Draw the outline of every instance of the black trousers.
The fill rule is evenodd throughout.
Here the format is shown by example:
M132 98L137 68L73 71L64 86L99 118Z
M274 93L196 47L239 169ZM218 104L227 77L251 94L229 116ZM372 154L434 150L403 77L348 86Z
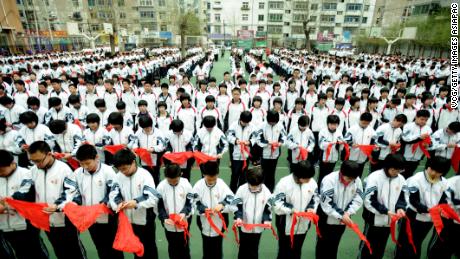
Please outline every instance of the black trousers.
M406 231L399 231L398 241L402 246L396 248L395 259L405 259L409 258L414 259L419 259L420 255L421 247L424 240L429 233L433 226L433 222L425 222L419 221L415 219L415 214L409 210L407 215L410 219L410 223L412 231L414 244L416 245L417 254L415 254L412 247L409 243ZM405 226L405 219L403 219L400 226Z
M366 162L362 163L358 163L359 169L358 168L359 172L359 177L362 178L363 173Z
M9 243L6 240L2 231L0 231L0 258L11 259L15 259L15 255L13 249Z
M238 255L238 259L247 259L249 258L254 259L258 259L258 254L259 246L261 235L261 233L245 233L241 231L241 228L239 231L240 239L240 243Z
M50 227L50 232L46 232L48 238L53 247L55 253L57 258L62 259L69 259L67 258L77 259L86 258L86 252L80 239L78 231L66 217L65 227Z
M6 245L11 247L14 252L15 256L13 255L13 251L7 252L11 254L11 258L24 259L34 258L45 259L49 257L48 251L40 235L40 231L32 226L29 225L26 230L18 231L7 232L3 232L4 238L8 244ZM9 256L5 258L10 258Z
M165 234L168 241L168 250L169 258L172 259L190 259L189 239L187 236L187 243L184 239L184 232L172 232L165 230Z
M137 237L138 236L141 242L143 243L144 247L144 253L143 257L139 257L135 255L134 259L135 258L156 259L158 258L158 250L156 245L155 236L156 238L155 231L155 224L154 219L149 219L146 225L140 225L132 224L133 230L133 231Z
M307 232L304 234L300 234L294 235L294 245L295 246L291 247L291 241L290 236L285 234L286 217L277 215L275 218L278 236L279 237L278 242L278 252L277 259L283 259L287 258L300 259L301 257L301 252L302 248Z
M317 236L316 251L316 259L333 259L337 258L337 254L340 241L346 227L345 225L335 225L327 224L327 215L326 218L320 219L319 223L319 227L321 231L321 238Z
M319 161L321 152L321 148L320 150L318 143L318 138L319 132L313 132L313 134L315 138L315 145L313 150L313 154L308 156L313 158L312 159L311 162L313 162L313 164L315 164Z
M456 258L460 258L460 235L459 237L460 229L460 224L456 224L451 220L447 220L443 218L444 228L439 236L434 228L431 239L429 243L428 250L428 258L433 259L450 259L453 255Z
M249 165L249 160L247 160L246 168L243 171L243 162L245 161L239 160L234 160L230 163L232 164L231 170L232 174L231 173L230 188L234 194L236 192L238 188L238 187L246 183L246 177L247 169Z
M370 243L373 252L372 256L369 250L365 244L361 240L359 247L359 253L358 258L363 259L381 259L383 258L386 246L390 233L390 227L380 227L374 226L366 222L364 227L364 231L363 233L366 237Z
M109 223L103 224L98 223L94 224L89 228L89 232L97 250L98 255L100 259L113 259L111 258L120 259L124 258L123 252L116 250L112 248L116 233L117 226L114 218L109 216Z
M323 178L327 175L333 171L336 163L329 163L321 161L319 164L319 174L318 183L320 184Z
M142 166L142 168L143 168L149 172L152 176L156 187L160 182L160 177L159 173L160 170L159 166L152 167L146 166Z
M379 170L383 168L384 162L383 160L375 159L375 163L370 163L370 173L374 172L375 171Z
M404 179L407 179L413 175L417 168L420 162L421 161L406 161L404 164L404 172L403 172L400 174L406 178Z
M274 159L262 159L261 164L262 170L264 177L264 182L267 188L272 192L273 192L275 185L275 175L278 158Z
M221 236L211 237L206 236L202 234L203 252L203 259L218 259L223 258L223 239Z

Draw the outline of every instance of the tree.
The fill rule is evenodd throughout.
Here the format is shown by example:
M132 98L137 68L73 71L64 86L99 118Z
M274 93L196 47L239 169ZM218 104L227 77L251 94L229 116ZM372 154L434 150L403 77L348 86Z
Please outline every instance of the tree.
M313 29L315 29L308 25L311 21L310 17L309 16L309 1L306 1L307 10L304 17L306 17L305 18L302 24L303 24L303 29L305 37L305 47L309 52L311 51L311 47L310 34Z
M182 14L178 17L178 31L180 35L181 41L181 51L182 57L185 57L185 39L186 35L200 36L202 32L201 31L201 27L199 18L198 18L194 12L190 11L187 12Z

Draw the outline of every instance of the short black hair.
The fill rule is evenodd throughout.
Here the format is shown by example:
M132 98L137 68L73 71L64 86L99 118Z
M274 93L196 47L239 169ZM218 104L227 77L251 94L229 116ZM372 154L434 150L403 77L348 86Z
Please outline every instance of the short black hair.
M29 123L35 122L35 124L38 124L38 117L34 112L30 111L26 111L26 112L21 113L19 117L19 121L23 124L25 125Z
M40 102L39 98L35 97L36 96L30 96L32 97L28 97L27 101L27 105L30 106L31 106L35 105L40 107Z
M455 133L456 133L460 132L460 122L456 121L452 122L448 125L448 127L449 129Z
M342 162L341 166L340 171L343 176L346 176L354 179L355 178L356 178L362 174L362 168L360 171L360 167L358 163L354 161L349 160L345 160L347 161Z
M80 97L76 95L70 95L68 98L68 102L69 104L73 104L80 103Z
M391 168L398 169L404 169L404 165L406 161L403 155L399 154L389 154L385 157L383 165L385 171Z
M145 116L140 116L138 120L139 123L139 127L144 129L145 128L151 127L153 126L153 122L152 118L149 117L151 116L147 116L143 115Z
M399 114L395 116L394 119L395 120L399 122L403 122L401 123L405 124L407 123L407 116L404 114Z
M299 179L309 179L315 176L315 169L313 165L307 160L302 160L304 161L299 161L299 163L291 165L291 170L294 176Z
M298 125L302 127L308 127L310 122L310 120L308 116L304 115L303 115L299 117L298 121Z
M96 149L95 146L94 146L90 144L82 144L78 149L76 153L76 157L78 161L92 160L96 159L97 155L98 154Z
M5 150L0 150L0 167L5 167L9 166L14 162L14 158L12 154L9 151Z
M183 131L184 127L184 123L179 119L176 119L172 121L170 125L170 129L174 132L179 132Z
M219 174L219 167L217 162L215 161L209 161L204 164L203 165L203 175L214 176Z
M417 110L416 117L420 117L429 118L430 116L430 112L427 110L419 110L418 112Z
M87 123L96 123L100 124L100 118L98 114L94 113L91 113L87 115L86 120Z
M216 123L216 121L215 117L211 116L208 115L203 118L203 126L207 128L211 128L215 127Z
M373 118L372 114L368 112L365 112L361 114L360 117L360 121L364 121L371 122Z
M0 104L4 106L10 104L14 103L14 100L11 98L7 96L4 96L0 98Z
M99 108L106 107L106 103L104 99L98 99L94 101L94 104L96 108Z
M60 134L64 132L66 130L67 126L66 122L63 120L52 120L49 124L49 128L52 133L55 134Z
M122 125L123 127L124 118L123 120L123 115L119 112L113 112L109 115L108 119L108 123L114 125Z
M126 148L125 148L118 151L117 151L113 157L113 164L116 168L120 167L124 165L130 165L135 161L136 157L136 156L130 149Z
M50 146L44 141L35 141L29 146L28 151L29 154L33 154L39 152L46 154L52 151L51 150Z
M243 111L242 113L241 111L240 117L240 121L247 123L251 122L252 118L252 113L248 111Z
M123 110L126 109L126 103L123 101L118 101L116 104L116 108L119 110Z
M175 164L167 164L164 170L165 177L168 178L173 179L181 176L181 169L179 165Z
M279 121L279 117L280 117L279 113L274 110L269 110L267 113L267 122L270 123L278 123Z
M263 183L264 177L262 170L260 166L256 166L258 167L253 167L247 170L246 177L248 184L254 186L261 185L259 184Z
M451 167L451 164L450 159L447 159L443 157L437 156L431 157L433 158L428 159L426 167L428 168L428 167L437 172L442 174L442 176L446 175L449 171Z
M62 104L62 100L60 98L56 97L52 97L48 99L48 104L50 108L52 108L58 106Z
M340 124L340 118L336 115L328 115L327 120L327 124Z

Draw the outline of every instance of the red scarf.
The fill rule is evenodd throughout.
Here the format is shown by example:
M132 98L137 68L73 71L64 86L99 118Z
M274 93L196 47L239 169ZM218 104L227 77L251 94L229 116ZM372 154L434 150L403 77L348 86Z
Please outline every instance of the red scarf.
M214 212L210 209L206 209L205 212L205 216L212 229L219 235L225 238L226 237L224 233L227 231L227 227L223 216L221 212ZM221 221L223 226L224 232L223 232L217 227L212 218L212 214L217 214Z
M142 257L144 254L144 246L137 236L134 234L132 226L128 218L124 212L120 211L118 214L118 227L115 239L113 244L113 248L120 251L131 253L135 253L137 257Z
M460 149L459 147L455 147L451 159L451 164L456 174L459 170L460 158Z
M359 226L355 223L351 223L353 224L346 224L346 226L356 233L360 239L361 240L364 242L369 250L370 254L372 254L372 250L370 244L370 243L364 235L359 229Z
M254 229L256 227L260 227L266 229L271 229L273 235L278 241L278 237L275 230L271 224L250 224L244 223L238 224L235 222L232 227L233 232L235 236L235 240L238 245L240 244L237 228L238 227L242 227L247 230L250 231Z
M411 245L413 249L415 254L417 253L416 247L413 240L413 236L409 218L407 216L403 217L396 215L395 215L391 217L391 219L390 228L392 241L400 247L402 246L400 245L396 239L396 224L399 219L404 218L406 219L405 223L405 229L408 239L409 244Z
M391 147L391 153L394 154L395 153L400 149L401 145L399 142L397 145L396 143L396 145Z
M193 154L194 157L198 166L209 161L216 161L217 159L216 157L210 156L206 154L199 151L195 151Z
M271 148L271 156L272 158L274 153L281 145L280 143L276 142L277 143L270 144Z
M80 206L72 202L66 204L63 210L64 213L69 219L76 228L81 232L83 232L90 228L96 221L99 216L103 214L112 214L112 211L104 204L99 204L88 206Z
M376 163L372 158L372 153L376 146L377 145L365 145L359 144L357 148L364 154L367 156L370 162L370 163L374 164Z
M50 232L49 214L42 212L44 208L48 207L48 204L44 203L36 203L17 200L7 197L6 196L5 200L8 205L17 211L21 216L30 221L32 225L39 229L44 230Z
M78 161L73 158L70 158L66 160L69 165L70 165L73 170L75 170L80 167L80 165ZM63 153L55 153L57 152L53 153L53 157L59 160L63 160L63 157L66 155Z
M337 142L335 143L329 143L326 149L326 161L330 160L329 159L330 154L332 150L332 148L335 144L339 144L344 146L345 152L345 157L344 161L347 160L348 160L350 153L350 149L348 143L344 142Z
M308 157L308 150L306 148L299 146L299 154L296 158L296 160L303 161L307 159Z
M193 157L193 152L189 151L185 152L181 152L169 153L164 154L162 158L166 159L176 164L181 165L187 162L187 160Z
M80 126L80 129L84 130L84 127L81 123L79 119L74 119L74 124L78 126L79 128Z
M113 128L114 127L110 124L109 123L106 127L106 129L109 133Z
M239 145L241 154L243 160L243 164L242 171L244 171L246 169L247 165L247 156L251 157L251 155L248 146L247 147L244 143L240 143ZM247 155L248 156L244 155L247 154Z
M173 221L176 227L183 230L184 234L185 245L186 243L187 245L188 239L191 235L189 232L188 227L188 221L185 219L181 220L181 216L178 214L170 214L169 217L169 219Z
M417 148L421 148L419 149L424 153L427 158L430 158L430 155L428 151L425 146L426 145L430 145L431 143L431 139L429 136L424 139L419 141L414 144L413 143L412 150L413 155L416 152Z
M352 181L348 182L344 180L342 172L339 172L339 180L346 188L351 182Z
M125 147L125 145L106 145L108 146L104 146L104 149L113 155L120 150L124 149Z
M291 247L292 249L294 246L294 241L295 227L297 223L299 217L302 218L304 218L309 220L315 225L317 234L321 239L321 236L318 225L319 217L318 215L312 212L296 212L298 213L293 213L292 218L292 222L290 231Z
M151 153L144 148L136 148L132 150L138 155L141 160L147 164L147 166L152 168L154 166L153 163Z
M454 209L453 209L447 204L440 204L431 208L429 211L430 214L433 222L433 224L439 236L440 236L442 230L444 226L444 225L442 221L441 215L448 219L452 219L458 222L460 222L460 218L457 214Z

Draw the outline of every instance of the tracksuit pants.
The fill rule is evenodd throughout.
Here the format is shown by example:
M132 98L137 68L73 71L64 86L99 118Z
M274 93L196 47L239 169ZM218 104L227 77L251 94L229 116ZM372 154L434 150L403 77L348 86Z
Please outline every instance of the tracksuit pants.
M170 259L189 259L191 258L190 253L189 243L189 239L188 236L186 241L184 238L184 232L173 232L166 230L165 229L165 234L168 241L168 254Z
M156 259L158 258L158 250L156 245L155 236L156 238L155 231L155 225L154 218L152 219L148 219L147 224L145 225L140 225L132 224L133 230L133 231L137 237L138 236L140 240L144 246L144 253L143 257L139 257L135 255L134 259L135 258Z
M410 220L410 225L412 230L413 240L418 254L415 254L412 247L409 243L406 231L399 231L398 242L402 245L396 248L395 259L419 259L423 241L429 233L433 226L433 222L425 222L419 221L415 219L415 213L408 209L407 215ZM405 219L403 219L400 226L405 226Z
M320 161L319 164L319 174L318 183L322 183L321 182L323 178L334 170L336 162L331 163Z
M335 225L327 223L327 215L319 208L317 213L320 217L318 225L320 229L321 234L321 238L317 236L316 250L316 259L322 259L326 258L329 259L333 259L337 258L337 254L340 241L346 227L345 225Z
M359 247L359 251L358 258L363 259L381 259L383 258L386 246L390 233L390 227L382 227L374 226L366 221L363 233L366 237L370 243L373 253L371 254L366 245L361 240Z
M244 233L240 228L239 233L240 239L240 243L238 255L238 259L245 259L249 258L254 259L258 259L259 243L260 243L261 233Z
M230 188L234 194L236 192L238 188L238 187L246 183L246 175L249 164L249 159L247 160L246 169L245 167L243 171L244 160L232 160L231 165L232 163L231 171L232 171L230 183Z
M264 175L264 183L268 189L272 192L273 192L275 185L275 176L278 159L278 158L274 159L262 159L261 163L262 171Z
M428 250L428 259L450 259L453 255L456 258L460 258L460 235L459 237L460 229L460 224L455 223L451 220L443 219L444 227L439 237L435 229L434 228L431 239L429 243Z
M301 255L302 247L306 237L307 232L303 234L294 234L294 240L292 248L291 245L291 240L290 235L286 235L285 231L286 217L284 216L280 216L276 215L276 225L279 239L278 240L278 252L277 259L283 259L287 258L292 259L300 259Z
M40 230L39 230L28 224L27 229L19 231L3 232L4 240L3 242L6 248L4 251L6 251L5 258L9 258L26 259L32 258L43 259L47 259L49 256L48 251L40 235ZM0 252L1 256L3 252ZM2 255L0 258L4 258Z
M78 231L66 217L65 226L61 227L50 227L50 232L46 232L48 238L53 247L55 253L58 259L86 259L86 252L80 239Z
M123 252L116 250L112 248L116 233L117 227L116 221L113 217L109 216L109 221L107 224L97 223L93 224L89 229L89 232L97 250L98 255L100 259L123 259L124 257Z

